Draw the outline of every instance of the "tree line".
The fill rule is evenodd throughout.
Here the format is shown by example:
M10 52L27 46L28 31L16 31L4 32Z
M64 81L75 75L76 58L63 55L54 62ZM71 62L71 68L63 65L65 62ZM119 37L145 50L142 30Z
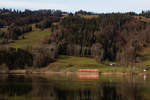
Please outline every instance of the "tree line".
M38 28L42 30L47 28L51 27L52 23L55 22L59 22L60 20L60 18L58 17L49 17L44 19L40 22L35 24L37 25L35 25L36 27L37 28Z
M20 27L13 24L12 24L8 27L7 31L4 31L0 30L0 44L6 44L13 40L18 40L19 38L19 36L23 36L24 39L24 34L32 31L32 26L24 26Z
M42 10L32 11L27 9L24 11L14 10L10 9L6 9L2 8L4 9L0 9L0 28L4 27L9 26L13 23L18 26L22 26L31 24L35 23L39 23L39 22L44 20L45 19L49 17L60 17L62 16L62 12L59 10Z
M34 67L35 68L45 67L47 65L52 62L54 62L57 56L57 53L53 50L56 48L52 45L48 47L46 46L32 47L24 49L8 48L1 48L0 51L0 66L1 68L4 64L6 68L7 67L9 67L7 68L11 70L14 69L22 69Z

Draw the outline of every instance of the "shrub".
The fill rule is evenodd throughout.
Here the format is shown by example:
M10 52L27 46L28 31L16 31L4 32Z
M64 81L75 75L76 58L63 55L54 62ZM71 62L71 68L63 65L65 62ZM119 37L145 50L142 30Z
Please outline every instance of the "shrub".
M25 66L32 66L33 62L32 54L27 51L21 49L9 48L7 49L0 50L0 65L5 64L7 65L9 69L24 69Z
M41 67L45 66L50 63L55 61L56 58L58 53L57 52L57 48L56 44L51 44L50 46L48 45L44 45L36 47L33 48L31 52L32 52L33 58L33 66L36 67Z

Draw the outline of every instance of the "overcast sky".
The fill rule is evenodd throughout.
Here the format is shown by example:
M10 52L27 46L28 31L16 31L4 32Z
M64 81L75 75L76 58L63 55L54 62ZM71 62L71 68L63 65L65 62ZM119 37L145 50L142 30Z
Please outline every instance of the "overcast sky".
M0 8L4 8L2 7L8 8L25 9L25 8L34 10L41 9L59 9L65 11L70 11L72 12L77 11L82 9L83 10L89 11L102 13L105 12L129 12L127 11L141 12L143 10L150 10L150 0L0 0Z

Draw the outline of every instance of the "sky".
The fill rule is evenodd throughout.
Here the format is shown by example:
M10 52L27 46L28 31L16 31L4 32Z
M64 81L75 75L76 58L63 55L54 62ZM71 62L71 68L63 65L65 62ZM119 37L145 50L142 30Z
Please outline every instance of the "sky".
M131 11L139 13L143 10L150 10L150 0L0 0L0 8L8 8L19 9L23 10L26 9L24 8L33 10L44 9L57 9L70 12L74 12L79 10L83 10L88 11L100 13L118 12L127 12Z

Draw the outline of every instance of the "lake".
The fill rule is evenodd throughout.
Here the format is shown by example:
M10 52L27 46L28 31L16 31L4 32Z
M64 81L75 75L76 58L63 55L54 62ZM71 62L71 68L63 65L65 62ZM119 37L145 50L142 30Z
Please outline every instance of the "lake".
M150 100L150 76L143 75L141 76L137 76L107 75L87 74L89 75L83 74L52 74L50 75L1 75L0 80L0 100Z

